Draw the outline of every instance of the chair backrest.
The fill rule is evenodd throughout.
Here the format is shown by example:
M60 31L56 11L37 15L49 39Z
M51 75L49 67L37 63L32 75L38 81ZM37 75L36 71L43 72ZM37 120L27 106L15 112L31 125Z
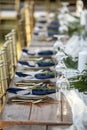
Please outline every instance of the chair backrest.
M6 43L5 42L6 46L5 44L4 47L8 47L8 48L10 51L12 57L11 61L12 59L12 62L14 69L15 70L18 58L17 55L17 47L16 34L15 30L12 30L12 31L8 33L5 37ZM8 50L7 49L7 51L8 51Z
M5 101L6 97L5 99L6 91L7 87L8 89L8 84L7 75L6 66L4 62L5 61L0 60L0 113L2 111ZM1 55L3 55L3 52L4 51L0 51L0 57L1 59ZM2 54L1 54L1 53L2 53Z
M23 7L20 11L20 16L17 20L17 26L18 36L18 40L20 44L20 47L21 49L26 46L26 39L25 28L25 24L24 13L24 9Z
M0 0L0 8L1 12L3 10L18 10L20 5L20 0Z
M13 78L16 66L17 62L17 52L16 43L15 39L16 41L15 35L15 31L13 30L5 36L6 41L5 42L3 46L3 51L5 52L6 56L6 61L4 61L6 65L7 63L8 80L8 82L9 84L12 78Z
M9 79L9 75L8 72L9 74L8 70L7 66L8 68L7 63L7 58L6 53L4 49L3 48L0 52L0 83L1 87L0 85L2 92L2 94L5 92L9 85L8 81Z
M34 24L34 1L32 0L33 1L29 0L31 1L26 0L24 6L21 10L20 13L20 17L18 21L18 29L19 39L21 44L21 48L22 48L29 45L31 38L33 30Z
M24 11L25 27L25 29L26 37L27 45L28 47L32 36L34 24L34 1L33 0L31 1L27 1L25 2Z
M14 30L11 31L11 32L7 34L5 38L6 40L4 44L3 45L2 49L0 51L0 105L3 104L3 103L5 99L3 95L6 93L6 90L9 86L12 79L14 75L15 70L17 62L17 52L16 43L16 39L15 34L16 34Z

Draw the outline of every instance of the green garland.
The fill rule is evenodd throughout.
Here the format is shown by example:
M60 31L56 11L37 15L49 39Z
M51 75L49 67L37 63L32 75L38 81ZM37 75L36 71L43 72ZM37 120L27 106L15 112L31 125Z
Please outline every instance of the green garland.
M72 57L73 56L69 56L65 58L64 57L63 61L66 67L69 68L73 69L77 69L78 61L79 60L75 60L75 62Z
M81 92L86 92L87 90L87 70L84 70L81 75L76 76L78 77L69 78L68 80L70 84L71 89L73 87L77 89Z

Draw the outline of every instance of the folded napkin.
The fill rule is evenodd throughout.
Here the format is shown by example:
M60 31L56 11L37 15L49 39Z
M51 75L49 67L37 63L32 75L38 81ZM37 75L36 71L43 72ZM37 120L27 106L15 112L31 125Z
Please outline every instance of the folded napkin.
M8 92L12 93L17 94L17 92L25 90L26 89L18 88L11 87L7 89L7 93Z
M45 20L42 20L38 21L38 23L41 23L44 24L48 22Z
M22 61L17 62L20 63L22 65L28 66L31 67L35 67L35 65L28 63L30 62Z
M45 95L55 93L57 91L54 89L47 89L49 88L45 89L41 88L39 89L32 89L32 94L35 95Z
M30 76L30 75L22 73L23 72L16 72L16 76L21 77L25 77Z
M53 66L56 64L50 61L45 61L47 62L43 61L38 63L37 63L39 67L42 67Z
M41 56L49 55L53 55L54 53L54 52L50 50L45 50L47 51L42 51L38 52L38 55L43 55Z
M34 32L34 35L37 36L38 36L39 33L38 32Z
M42 29L43 27L39 25L38 28Z
M48 30L58 31L58 27L56 26L50 26L49 25Z
M49 74L45 73L38 73L40 74L35 74L35 78L40 79L46 79L51 78L55 78L55 75L48 73Z
M50 24L53 26L57 26L58 27L59 25L58 21L52 21Z
M35 55L35 53L28 52L30 51L29 50L25 48L21 50L23 51L21 52L23 52L29 55Z
M22 49L23 52L28 53L29 50L27 49Z
M54 31L49 31L48 33L48 37L53 37L53 36L58 34L58 32Z
M21 95L21 94L26 96L31 94L32 95L44 95L51 94L56 92L56 89L52 88L48 88L46 85L45 87L39 86L39 88L36 87L31 90L27 89L18 88L14 88L12 87L7 89L7 92L15 94Z

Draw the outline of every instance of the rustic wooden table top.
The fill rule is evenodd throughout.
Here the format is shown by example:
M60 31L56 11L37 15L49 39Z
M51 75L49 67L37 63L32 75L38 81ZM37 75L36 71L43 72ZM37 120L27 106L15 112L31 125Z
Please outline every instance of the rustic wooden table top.
M1 113L0 116L0 129L4 128L7 130L23 130L21 129L30 130L28 129L35 130L50 130L54 126L60 127L60 125L65 128L66 126L70 126L73 122L72 121L72 114L71 109L68 102L66 98L62 93L61 100L57 99L47 98L49 99L44 99L44 102L36 103L38 104L30 103L22 103L12 102L8 102L9 96L8 94L6 99L6 101L3 108ZM33 46L31 41L31 43L30 49L34 47L35 50L35 46L33 42ZM51 45L49 42L50 46L47 46L47 48L50 47L52 48L52 44L54 43L53 41ZM11 88L12 86L12 85L15 79L14 78L11 84ZM37 43L36 46L37 47L41 48L40 47ZM43 47L42 43L41 41L42 49ZM43 46L46 47L46 45ZM6 128L4 127L8 127ZM34 39L33 41L34 42Z
M71 125L72 123L72 114L71 109L64 95L62 93L62 96L60 97L62 97L60 101L59 100L49 99L45 99L45 101L41 103L36 104L30 103L20 103L22 104L15 102L13 102L7 103L7 101L2 112L0 115L0 128L7 127L5 126L18 125L50 125L48 126L53 125Z
M46 41L48 40L38 40L33 37L35 36L32 36L30 47L53 47L53 45L56 41L58 39L53 39Z

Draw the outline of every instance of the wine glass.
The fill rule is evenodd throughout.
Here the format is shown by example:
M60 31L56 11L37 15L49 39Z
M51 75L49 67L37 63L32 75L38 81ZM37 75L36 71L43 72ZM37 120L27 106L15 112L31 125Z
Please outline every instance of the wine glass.
M68 78L63 77L65 76L63 75L59 78L58 76L56 83L56 88L57 86L56 92L56 96L57 100L61 100L61 94L62 92L66 92L66 89L67 91L70 87L69 83L67 79Z

